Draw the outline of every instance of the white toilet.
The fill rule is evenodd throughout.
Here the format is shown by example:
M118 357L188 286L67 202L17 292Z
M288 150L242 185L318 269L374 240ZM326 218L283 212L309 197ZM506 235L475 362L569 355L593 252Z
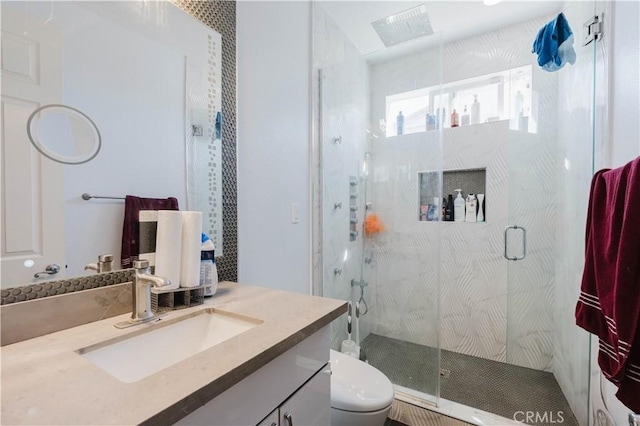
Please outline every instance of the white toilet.
M342 353L331 350L330 357L332 373L331 378L331 426L383 426L394 398L394 391L392 383L384 374L372 366Z

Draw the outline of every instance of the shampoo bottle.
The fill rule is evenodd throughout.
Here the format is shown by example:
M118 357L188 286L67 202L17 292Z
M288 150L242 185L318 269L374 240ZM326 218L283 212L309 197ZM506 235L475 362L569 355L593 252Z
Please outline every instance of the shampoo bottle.
M463 222L465 219L465 201L461 195L462 189L455 189L458 193L454 202L454 221L459 222Z
M484 216L484 200L485 194L479 194L477 195L478 201L478 205L477 222L483 222L485 221Z
M480 122L480 104L478 100L478 95L474 95L474 100L471 107L471 124L479 124Z
M453 198L451 194L449 194L445 209L445 213L444 220L447 221L453 221L454 219L454 205Z
M477 201L474 195L475 194L470 194L467 196L466 203L466 214L465 221L468 222L476 222L476 213Z

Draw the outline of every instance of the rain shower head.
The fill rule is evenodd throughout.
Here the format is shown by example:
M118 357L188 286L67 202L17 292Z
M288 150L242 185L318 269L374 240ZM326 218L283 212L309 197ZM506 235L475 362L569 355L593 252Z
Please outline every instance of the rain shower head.
M417 6L396 14L391 15L372 22L372 26L386 47L388 47L421 37L433 34L425 3Z

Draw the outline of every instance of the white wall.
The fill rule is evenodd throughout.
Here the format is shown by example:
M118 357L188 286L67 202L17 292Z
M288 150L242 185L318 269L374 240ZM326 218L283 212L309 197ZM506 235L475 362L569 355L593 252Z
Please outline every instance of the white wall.
M604 36L610 36L611 40L608 44L611 48L612 71L611 76L611 107L610 119L611 133L610 154L611 158L610 167L622 166L640 154L640 53L640 4L636 1L620 1L614 3L614 24L611 29L611 33Z
M309 189L310 89L309 73L311 4L307 2L243 2L237 2L238 138L238 281L244 284L252 284L310 294L310 193ZM300 223L291 224L291 206L294 202L299 204Z

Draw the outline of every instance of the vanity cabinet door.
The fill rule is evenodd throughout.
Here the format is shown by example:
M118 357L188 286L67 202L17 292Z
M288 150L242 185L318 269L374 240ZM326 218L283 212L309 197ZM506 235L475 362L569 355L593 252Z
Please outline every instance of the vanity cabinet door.
M279 421L279 410L275 409L272 413L267 416L264 420L257 425L258 426L280 426Z
M330 381L330 369L328 363L324 368L317 373L284 403L280 407L280 421L279 426L317 426L330 425L331 420Z

